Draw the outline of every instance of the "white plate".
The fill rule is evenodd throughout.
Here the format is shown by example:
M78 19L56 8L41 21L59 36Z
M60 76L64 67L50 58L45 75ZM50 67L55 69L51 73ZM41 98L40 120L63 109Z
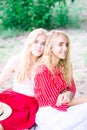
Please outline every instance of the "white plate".
M0 121L5 119L9 117L11 115L12 111L11 107L8 105L2 102L0 102L1 106L2 104L3 109L3 113L0 117Z

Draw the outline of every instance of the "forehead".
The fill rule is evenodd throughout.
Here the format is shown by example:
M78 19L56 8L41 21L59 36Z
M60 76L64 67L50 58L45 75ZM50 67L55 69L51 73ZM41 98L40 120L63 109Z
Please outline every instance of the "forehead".
M43 34L39 34L36 38L36 40L45 40L46 38L45 34L41 33Z
M68 41L68 39L64 36L60 35L56 37L57 44L59 42L67 43Z

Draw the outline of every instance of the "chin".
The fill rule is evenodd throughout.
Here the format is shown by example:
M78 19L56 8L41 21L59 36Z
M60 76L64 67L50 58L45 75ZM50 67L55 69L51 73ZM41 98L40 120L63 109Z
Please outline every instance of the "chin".
M37 57L41 56L43 54L34 53L33 55Z
M64 60L65 60L66 57L62 57L59 59Z

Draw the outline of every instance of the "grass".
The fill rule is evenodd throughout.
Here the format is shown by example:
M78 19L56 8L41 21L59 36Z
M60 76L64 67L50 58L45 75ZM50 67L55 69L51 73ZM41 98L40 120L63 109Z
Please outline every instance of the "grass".
M1 24L0 29L0 37L3 38L15 37L24 33L24 31L23 30L19 30L14 28L12 30L11 28L5 29Z

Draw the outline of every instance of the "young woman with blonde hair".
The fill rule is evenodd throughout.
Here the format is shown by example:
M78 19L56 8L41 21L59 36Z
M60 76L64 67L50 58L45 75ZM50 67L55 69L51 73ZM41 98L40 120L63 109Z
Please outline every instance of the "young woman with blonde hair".
M34 66L37 61L42 55L44 50L46 38L47 36L47 32L45 29L39 28L40 29L36 29L31 32L30 32L23 49L22 53L11 58L6 65L4 69L0 75L0 87L9 79L12 74L14 74L14 78L13 85L12 89L8 89L0 93L0 102L1 102L5 103L11 107L12 111L11 115L7 118L3 120L0 121L0 130L22 130L30 128L35 124L35 115L38 109L38 104L34 97L34 90L33 92L34 83L33 79L34 75Z
M80 130L84 130L86 129L87 121L87 103L85 103L78 105L75 104L75 100L73 99L72 101L72 96L70 100L66 100L66 96L64 96L64 93L69 92L71 92L73 96L75 96L74 95L76 91L76 87L74 82L72 68L70 58L70 41L68 37L64 32L52 30L47 40L45 48L44 53L40 61L38 62L36 70L35 79L34 78L35 83L34 92L35 92L35 96L37 100L39 105L39 109L36 115L36 123L37 125L36 130ZM71 107L68 107L72 105L76 105Z

